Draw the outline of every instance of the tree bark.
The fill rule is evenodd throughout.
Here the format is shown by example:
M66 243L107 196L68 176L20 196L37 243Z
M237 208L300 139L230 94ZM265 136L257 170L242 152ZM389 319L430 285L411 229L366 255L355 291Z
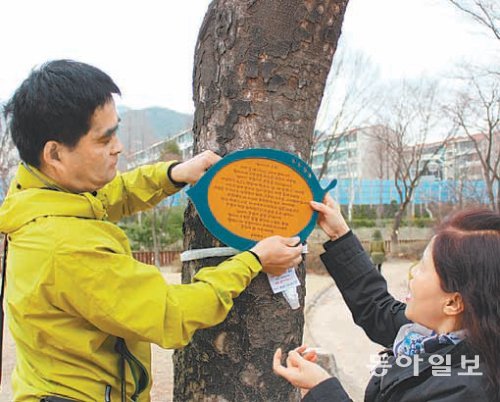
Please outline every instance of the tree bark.
M398 251L399 247L399 229L401 224L402 218L404 211L404 209L400 208L396 213L394 219L391 234L391 251L392 253L396 253Z
M348 0L291 0L259 1L215 0L210 5L199 34L195 55L194 78L194 100L196 109L194 120L194 155L208 148L223 156L235 150L253 147L267 147L285 150L305 159L309 156L316 117L339 36ZM211 329L197 331L190 345L174 353L175 381L173 398L177 401L292 401L301 399L298 391L272 373L272 357L275 349L280 346L286 351L301 344L304 320L303 309L291 310L281 294L272 295L266 276L261 273L238 299L225 322ZM191 203L186 210L184 230L185 249L207 248L221 245L202 225ZM200 267L218 264L224 258L211 258L183 264L182 281L188 283ZM302 307L304 303L305 268L302 263L297 271L301 284L299 295Z

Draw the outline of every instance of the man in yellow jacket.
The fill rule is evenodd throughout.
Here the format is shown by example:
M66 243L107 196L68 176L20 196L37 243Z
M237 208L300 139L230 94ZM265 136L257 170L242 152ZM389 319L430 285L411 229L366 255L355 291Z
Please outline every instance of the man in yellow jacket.
M196 182L206 170L220 158L208 150L183 163L160 163L121 174L116 173L117 158L123 148L116 134L119 122L112 96L121 93L110 77L95 67L68 60L51 61L33 71L17 90L5 108L10 130L22 161L4 202L0 208L0 231L8 235L9 245L7 261L6 300L9 327L16 344L17 360L12 379L16 402L63 401L148 401L151 383L150 344L155 343L165 348L176 348L187 344L196 330L215 325L224 320L236 298L260 271L281 274L287 268L300 262L302 246L293 247L299 238L271 237L260 242L251 250L237 255L217 266L200 269L192 284L168 285L155 267L134 260L125 233L114 223L122 217L150 208L185 184Z

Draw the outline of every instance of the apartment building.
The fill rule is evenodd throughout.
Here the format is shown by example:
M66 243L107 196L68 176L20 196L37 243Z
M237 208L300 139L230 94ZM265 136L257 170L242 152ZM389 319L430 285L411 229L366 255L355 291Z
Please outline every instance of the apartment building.
M390 162L385 147L376 137L380 134L381 126L369 126L354 129L336 136L327 135L326 133L317 133L317 141L313 150L312 165L312 169L318 177L329 179L335 178L340 179L388 179L392 177L392 171ZM326 157L327 159L327 169L323 172L321 172Z
M484 134L475 134L472 140L470 137L463 136L452 139L446 146L443 161L443 173L444 179L459 180L467 179L472 180L479 180L483 179L483 173L480 159L476 150L474 142L477 142L480 147L484 146L484 143L487 139ZM500 137L500 132L498 134Z
M191 158L193 151L193 135L192 130L188 129L175 134L166 139L159 141L144 149L132 153L126 157L126 170L130 170L134 168L145 164L157 162L157 161L161 160L161 156L165 151L165 147L168 142L175 142L179 148L180 154L180 159L185 160Z
M387 204L393 201L398 202L398 195L394 180L394 170L388 152L378 139L382 134L391 135L390 129L380 126L371 126L352 130L336 137L318 133L312 159L312 169L321 180L323 185L335 178L340 181L333 193L341 204L358 204L373 205L379 203ZM456 137L445 144L438 142L415 146L420 148L419 168L424 167L414 197L414 204L424 204L432 201L439 202L457 202L458 199L465 198L479 202L486 202L484 178L480 159L477 152L475 141L481 148L487 145L487 136L477 133L472 139L465 136ZM413 153L414 149L407 147L408 158ZM500 144L500 132L496 141ZM323 165L326 157L326 169ZM498 155L498 147L494 152Z

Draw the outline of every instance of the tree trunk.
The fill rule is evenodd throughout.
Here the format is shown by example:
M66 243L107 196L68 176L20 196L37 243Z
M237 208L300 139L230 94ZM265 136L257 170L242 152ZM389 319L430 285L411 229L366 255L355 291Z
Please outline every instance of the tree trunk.
M496 207L496 211L500 213L500 180L497 179L496 181L497 185L497 192Z
M384 214L384 207L383 190L384 186L383 185L383 178L379 178L379 202L376 209L376 223L377 227L381 227L383 226L382 221Z
M327 77L340 33L343 17L348 0L298 0L258 1L216 0L210 5L200 32L195 56L194 79L194 100L196 108L194 122L194 155L208 148L224 155L235 150L253 147L265 147L282 149L307 159L313 140L313 129ZM225 322L211 329L197 331L190 345L174 353L175 380L174 397L175 401L298 401L301 397L296 389L272 373L272 356L277 346L288 350L301 344L304 318L303 308L292 311L281 294L272 295L266 276L261 273L238 299ZM202 225L191 203L186 210L184 230L185 249L207 248L221 245ZM184 283L189 282L196 271L202 267L219 263L224 258L212 258L184 263L182 277ZM302 308L304 303L305 268L302 263L297 272L301 283L299 294Z
M486 186L486 190L491 210L496 210L496 203L494 191L493 185L494 187L494 179L493 179L489 177L489 173L485 172L483 176Z
M398 210L395 215L393 224L392 228L391 239L391 253L396 254L399 250L399 230L403 216L404 213L406 209L406 204L402 204L402 205Z

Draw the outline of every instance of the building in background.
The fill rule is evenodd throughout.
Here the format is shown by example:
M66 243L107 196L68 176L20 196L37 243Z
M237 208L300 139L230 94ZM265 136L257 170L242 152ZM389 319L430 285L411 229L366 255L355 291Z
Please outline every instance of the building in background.
M386 156L385 147L378 141L376 137L379 126L369 126L350 130L349 132L340 134L337 138L324 134L314 147L312 159L312 168L315 174L319 177L327 179L389 179L392 175L392 171L389 160ZM328 159L328 168L322 176L320 173L326 156ZM333 153L329 153L329 143L331 143L330 150L335 149Z
M326 168L320 178L321 185L325 188L331 180L338 179L338 184L331 194L343 205L376 205L398 203L398 195L394 182L394 170L384 144L376 139L381 126L369 126L351 130L336 138L323 134L315 145L311 160L311 166L315 174L319 177L325 157L328 158ZM423 205L446 202L454 204L460 203L465 199L480 203L485 202L485 185L482 174L481 163L474 147L474 142L469 137L456 137L448 142L442 149L435 149L442 144L438 142L425 145L421 158L422 164L427 163L424 174L421 178L413 199L414 205ZM183 130L146 148L126 156L126 165L122 169L129 170L141 165L159 161L166 144L172 141L178 145L182 160L190 159L193 153L193 130ZM335 151L328 155L328 143L333 141ZM485 135L477 134L476 139L479 139Z
M468 137L457 137L450 141L446 148L443 160L444 169L443 173L445 179L460 180L460 179L479 180L483 179L483 176L481 164L478 154L475 148L474 141ZM482 142L487 140L486 136L482 134L477 134L473 136L475 141L481 146Z
M180 132L170 137L170 140L175 142L178 146L181 153L182 160L190 159L193 155L193 143L194 139L192 130L188 129Z
M394 181L394 168L390 161L389 154L377 137L380 126L370 126L351 130L335 138L323 133L315 146L312 158L312 168L324 188L332 179L338 179L338 184L331 194L343 205L372 205L388 204L399 201ZM444 203L461 204L466 201L487 204L486 189L480 160L473 139L461 136L449 140L444 146L439 142L426 144L422 150L420 167L426 165L413 198L413 204ZM474 139L481 145L481 141L487 138L482 134L475 134ZM334 154L328 155L328 143L334 143ZM328 158L327 169L322 169L326 157Z
M164 152L165 148L169 142L174 142L178 146L180 153L180 159L185 160L192 157L193 147L193 135L192 130L184 130L165 139L157 142L144 149L132 153L126 156L126 163L125 170L130 170L142 165L154 163L162 160L162 153Z

